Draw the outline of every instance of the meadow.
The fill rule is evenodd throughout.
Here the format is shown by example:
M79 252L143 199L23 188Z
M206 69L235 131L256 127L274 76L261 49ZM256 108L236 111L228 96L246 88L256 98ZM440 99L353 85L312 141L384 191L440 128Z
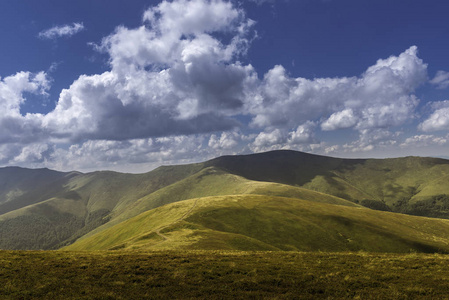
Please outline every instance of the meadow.
M340 299L344 298L365 299L435 299L446 298L449 294L449 256L440 254L396 254L357 252L328 253L324 252L260 252L224 251L159 251L149 252L115 251L70 252L62 251L0 251L0 299L7 299L275 299Z

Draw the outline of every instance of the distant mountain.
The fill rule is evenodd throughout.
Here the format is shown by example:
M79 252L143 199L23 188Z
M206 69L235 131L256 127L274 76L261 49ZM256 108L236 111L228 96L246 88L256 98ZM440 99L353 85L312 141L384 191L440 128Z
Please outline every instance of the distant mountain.
M205 163L208 165L214 165L233 174L239 175L252 180L284 183L322 192L355 202L370 208L425 216L445 218L449 217L449 187L449 160L436 158L410 157L387 159L342 159L285 150L242 156L227 156L217 158Z
M33 185L19 184L21 180L18 176L16 181L5 181L0 192L6 195L11 195L11 191L17 192L17 197L11 197L0 205L0 249L55 249L66 243L70 243L76 239L119 215L139 199L167 185L171 184L196 171L195 166L180 166L176 168L164 167L145 174L124 174L105 171L85 174L77 173L56 173L46 177L48 170L38 170L20 169L26 183L34 178L40 183ZM11 169L15 175L16 169L4 168L0 172L8 173Z
M449 218L449 160L432 158L410 157L391 159L346 159L326 157L293 151L274 151L260 154L221 157L202 163L177 166L164 166L144 174L125 174L106 171L83 174L78 172L63 173L44 169L0 168L0 249L55 249L72 244L68 249L107 249L116 247L133 248L175 248L181 245L195 249L205 248L234 249L252 248L256 249L343 250L359 250L403 252L411 249L415 251L433 251L438 248L446 251L446 230L435 233L432 226L445 226L446 220L413 217L378 211L382 210L430 217ZM282 242L290 233L302 239L302 234L311 235L310 240L339 240L340 234L355 242L351 244L331 243L327 246L314 242L310 244L292 240ZM202 204L207 211L213 211L220 226L211 225L203 211L178 210L192 201ZM184 238L165 240L163 232L175 232ZM256 218L254 209L246 206L248 201L265 211ZM234 239L236 234L242 239L240 248L223 240ZM241 211L229 208L231 198L242 204ZM423 225L413 230L404 230L410 222ZM239 220L226 217L227 212L241 216ZM185 238L191 241L196 239L209 242L194 243L186 242ZM294 234L290 231L301 229L308 233ZM332 232L332 227L340 228L342 224L347 228ZM287 201L292 212L282 208ZM432 234L440 243L430 242ZM274 231L268 229L276 225L280 227ZM251 232L253 226L261 234ZM391 242L401 246L386 246ZM363 231L348 230L361 227ZM385 245L377 249L375 243ZM364 216L363 220L358 217L357 212ZM322 228L318 232L310 228ZM136 228L131 233L127 228ZM261 239L262 231L267 235Z
M5 168L0 168L0 215L24 206L36 203L46 199L62 186L72 176L77 173L66 173L54 171L47 169L27 169L16 167L7 167Z

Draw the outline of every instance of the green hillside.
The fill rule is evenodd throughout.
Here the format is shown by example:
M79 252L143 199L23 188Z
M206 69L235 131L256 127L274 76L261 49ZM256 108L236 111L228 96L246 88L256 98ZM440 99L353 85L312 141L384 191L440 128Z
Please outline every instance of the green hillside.
M216 166L230 173L242 176L249 179L260 181L277 182L301 187L332 195L355 202L370 208L431 217L449 218L449 188L449 160L434 158L410 157L387 159L346 159L334 158L286 150L247 155L220 157L207 162L206 165Z
M38 189L31 189L25 194L6 203L8 207L15 206L17 209L10 209L0 215L0 249L53 249L72 242L78 238L113 219L115 215L119 214L126 210L129 206L140 198L177 181L199 170L201 165L188 165L190 166L162 167L146 174L124 174L113 172L95 172L86 174L76 173L63 174L56 180L45 180L45 174L48 170L39 170L19 169L30 177L43 177L42 192ZM6 180L3 186L8 187ZM35 195L29 198L28 195Z
M348 251L403 252L417 251L422 252L449 252L449 220L426 218L373 210L365 208L338 205L281 197L254 195L236 195L207 197L177 202L148 211L87 238L78 241L63 249L68 250L104 250L111 249L142 250L165 249L242 250L284 250L307 251Z
M306 200L313 202L356 207L364 206L375 210L396 212L413 215L440 218L449 218L449 160L432 158L410 157L390 159L340 159L292 151L273 151L259 154L220 157L203 163L175 166L164 166L144 174L128 174L105 171L84 174L77 172L62 173L45 169L0 168L0 249L56 249L74 242L87 239L141 214L165 205L191 199L216 196L255 195ZM223 236L222 232L215 231L214 234ZM261 245L258 238L256 244Z
M359 206L352 202L333 196L297 187L281 184L269 182L258 182L249 180L239 176L227 173L213 167L208 167L196 173L175 183L160 189L153 193L139 199L122 212L115 215L110 221L86 234L83 238L86 238L114 225L138 215L143 212L168 204L184 200L208 196L249 194L255 194L271 196L277 196L311 200L312 201L351 206Z

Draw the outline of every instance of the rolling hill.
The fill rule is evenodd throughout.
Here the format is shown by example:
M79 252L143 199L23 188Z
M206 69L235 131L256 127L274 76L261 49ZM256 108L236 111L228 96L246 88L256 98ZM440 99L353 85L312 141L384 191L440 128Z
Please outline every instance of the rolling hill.
M410 157L390 159L346 159L326 157L293 151L274 151L260 154L220 157L203 163L175 166L164 166L144 174L127 174L105 171L84 174L77 172L64 173L43 169L0 168L0 249L56 249L67 245L69 249L152 248L177 248L202 249L324 250L328 251L359 250L400 252L407 251L447 251L446 229L434 230L446 226L445 220L414 217L405 214L442 218L449 218L449 161L433 158ZM207 210L207 214L195 210L189 211L192 201ZM264 238L249 230L253 227L267 233ZM215 226L205 217L214 211ZM249 203L256 203L260 210L257 216ZM232 206L233 200L244 205L239 209ZM422 224L410 231L412 223ZM284 235L272 228L283 228ZM164 231L180 238L170 238ZM137 228L130 232L125 229Z
M63 250L108 250L115 249L138 250L171 249L182 250L252 250L261 251L265 250L326 251L353 251L394 252L449 252L449 220L426 218L373 210L366 208L322 203L282 197L255 195L236 195L206 197L177 202L148 211L89 237L78 241Z

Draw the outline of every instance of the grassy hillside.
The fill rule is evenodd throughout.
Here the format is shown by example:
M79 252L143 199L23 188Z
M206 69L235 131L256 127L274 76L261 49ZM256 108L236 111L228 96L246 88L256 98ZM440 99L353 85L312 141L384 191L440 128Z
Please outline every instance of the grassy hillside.
M363 208L315 202L282 197L255 195L236 195L199 198L174 203L148 211L87 238L80 240L65 248L66 250L147 249L199 249L222 250L286 250L309 251L347 251L404 252L416 251L421 252L449 252L449 220L425 218L372 210Z
M126 174L106 171L83 174L77 172L63 173L45 169L33 170L17 168L0 168L0 249L54 249L78 240L87 239L145 212L168 204L186 200L213 196L256 195L307 200L315 202L357 207L363 206L378 210L398 212L407 214L440 218L449 218L449 161L444 159L411 157L392 159L340 159L292 151L274 151L260 154L221 157L202 163L177 166L165 166L144 174ZM254 249L270 249L279 247L242 233L246 242L254 244ZM227 240L232 232L220 232L214 229L213 233Z
M213 167L208 167L186 178L139 199L127 208L128 209L117 215L107 223L91 231L82 238L86 238L140 214L143 212L168 204L189 199L208 196L247 194L253 194L273 196L278 196L302 199L306 199L312 201L351 206L358 206L358 205L344 199L305 189L282 184L267 182L255 182L236 175L230 174Z
M358 203L370 208L425 216L449 218L449 164L448 160L435 158L409 157L389 159L341 159L315 155L293 151L282 150L250 155L220 157L207 162L206 165L218 167L230 173L242 176L249 179L260 181L275 182L298 186L332 195Z
M35 170L10 168L15 172L17 171L32 182L34 177L39 184L30 185L30 191L16 198L5 203L3 207L14 208L5 210L0 216L0 249L53 249L69 243L113 219L114 215L119 214L128 209L129 206L140 198L177 181L199 170L202 165L188 165L190 166L162 167L146 174L124 174L113 172L96 172L87 174L75 173L56 173L56 179L46 177L47 170ZM8 186L6 181L3 186ZM34 185L38 188L31 189Z

